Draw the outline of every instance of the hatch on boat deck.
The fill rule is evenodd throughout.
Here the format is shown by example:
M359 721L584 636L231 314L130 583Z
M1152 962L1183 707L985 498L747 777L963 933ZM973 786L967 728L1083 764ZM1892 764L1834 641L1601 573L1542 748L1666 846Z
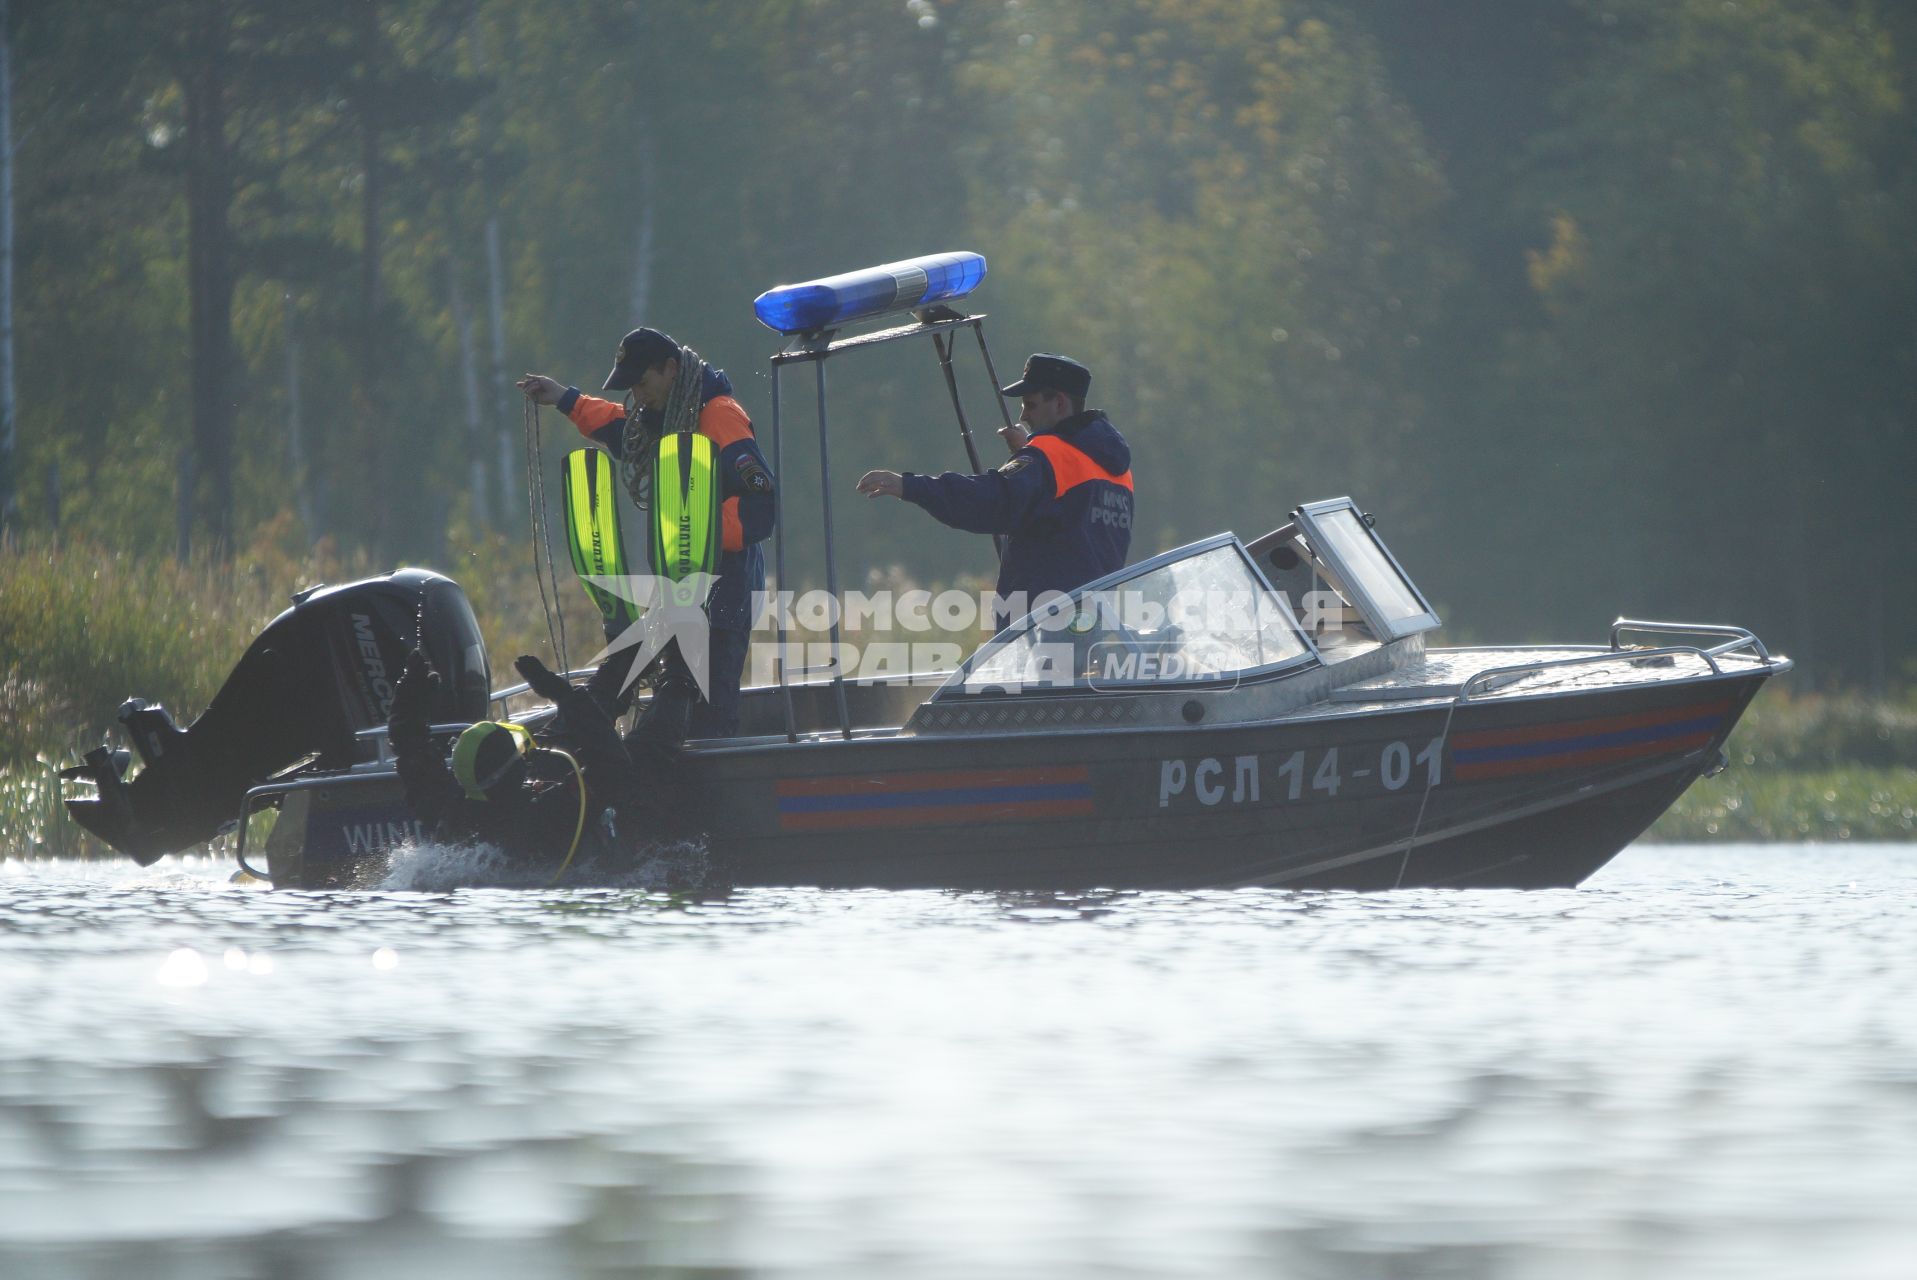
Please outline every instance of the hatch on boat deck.
M1376 532L1374 517L1362 513L1349 497L1306 503L1295 511L1291 522L1256 539L1246 549L1264 576L1293 603L1327 664L1337 664L1381 644L1438 629L1439 617Z

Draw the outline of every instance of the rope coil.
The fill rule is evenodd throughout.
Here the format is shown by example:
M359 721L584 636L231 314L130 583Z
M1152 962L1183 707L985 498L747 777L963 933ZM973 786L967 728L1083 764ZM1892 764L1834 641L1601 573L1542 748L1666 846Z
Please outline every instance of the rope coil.
M636 506L641 510L649 510L652 498L651 444L660 436L670 433L688 433L696 430L707 363L693 348L682 344L677 354L679 371L659 418L660 426L657 434L649 430L644 421L645 410L635 402L626 419L621 445L622 478Z

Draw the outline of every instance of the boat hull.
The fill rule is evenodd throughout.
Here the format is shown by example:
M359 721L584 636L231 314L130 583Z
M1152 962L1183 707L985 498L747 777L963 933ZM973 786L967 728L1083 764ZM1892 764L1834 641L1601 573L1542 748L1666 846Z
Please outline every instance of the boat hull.
M675 787L725 884L959 890L1197 889L1246 886L1364 890L1416 887L1551 888L1578 885L1652 824L1697 776L1718 764L1725 739L1768 673L1761 670L1706 679L1345 711L1252 724L971 736L908 735L718 746L689 750ZM293 802L267 852L275 884L323 888L376 881L391 847L417 835L391 774L332 779Z
M1755 675L1668 686L1632 686L1567 696L1510 699L1239 726L934 741L898 739L714 753L704 779L710 848L732 883L846 887L1065 890L1095 888L1182 889L1252 885L1352 889L1447 885L1532 888L1573 886L1589 876L1656 820L1696 777L1719 762L1724 740L1765 677Z

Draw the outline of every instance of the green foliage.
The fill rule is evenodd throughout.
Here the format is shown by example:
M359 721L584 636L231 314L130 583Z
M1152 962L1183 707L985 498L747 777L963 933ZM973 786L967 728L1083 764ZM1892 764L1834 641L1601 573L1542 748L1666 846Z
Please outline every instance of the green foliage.
M0 559L0 766L19 765L40 753L52 754L101 739L123 699L135 695L163 701L183 724L204 707L254 634L286 605L288 592L316 582L347 579L358 567L329 554L296 554L288 550L287 524L269 525L242 554L225 563L203 557L187 565L87 542L28 543Z
M1769 688L1750 706L1726 748L1733 764L1764 772L1805 772L1857 766L1869 769L1917 769L1917 701L1888 702L1855 695L1792 695L1787 688Z
M535 571L535 556L526 537L493 532L469 531L456 523L448 541L465 549L460 555L435 563L463 586L478 618L493 667L493 683L497 687L518 681L510 666L517 655L533 653L557 668L560 659L553 646L559 635L558 619L563 617L566 664L575 670L586 665L605 643L600 617L573 576L563 541L554 540L554 566L559 576L557 586L546 577L543 603L540 581L546 570L542 556ZM555 625L549 632L545 619L550 608L555 610Z
M88 858L111 854L109 850L68 818L60 802L59 762L42 756L22 764L0 767L0 857Z
M1909 595L1888 589L1911 536L1906 488L1917 462L1909 409L1917 399L1917 253L1907 232L1917 214L1917 139L1904 86L1915 49L1899 46L1884 8L1855 0L1723 4L1716 0L1590 4L1590 51L1560 94L1552 126L1535 132L1515 195L1544 241L1528 257L1542 322L1512 332L1492 385L1537 415L1523 462L1497 473L1498 482L1528 485L1538 499L1511 510L1512 572L1545 547L1575 572L1549 581L1543 603L1560 613L1593 592L1627 610L1735 617L1788 647L1819 678L1830 668L1880 678L1895 667L1917 620Z
M1437 220L1445 189L1414 120L1392 93L1370 38L1359 28L1293 4L1137 0L1116 6L1028 5L1008 13L1016 51L967 67L998 138L974 197L1010 308L1034 343L1082 353L1095 370L1094 396L1133 441L1141 476L1164 478L1140 491L1141 533L1152 550L1230 521L1249 534L1277 524L1296 501L1342 491L1382 494L1401 488L1422 412L1410 372L1452 269ZM1414 505L1406 504L1408 524L1423 527Z
M1917 771L1907 767L1885 769L1856 767L1808 772L1763 772L1733 767L1723 775L1696 783L1650 831L1646 838L1661 841L1908 841L1917 838Z
M1917 703L1879 701L1855 695L1792 695L1787 688L1767 688L1742 717L1725 750L1730 763L1723 775L1696 783L1651 831L1651 838L1673 840L1917 840Z
M368 0L344 7L306 0L104 0L16 5L20 495L27 525L145 560L176 545L183 459L195 443L188 255L192 77L217 65L228 105L235 546L294 510L293 546L331 545L381 564L524 556L518 412L508 378L532 368L593 388L617 336L640 321L662 325L726 368L767 436L773 338L750 317L749 300L768 285L942 248L977 248L993 262L982 293L1002 374L1035 348L1075 353L1137 456L1140 556L1227 526L1259 533L1300 500L1349 492L1374 509L1419 582L1478 638L1581 638L1619 612L1747 623L1800 662L1796 683L1897 685L1917 663L1917 596L1893 589L1914 543L1904 488L1917 469L1917 127L1917 18L1884 0L1581 0L1436 6L1413 0L1040 0L977 5L935 0L741 0L718 11L694 0ZM833 379L837 538L848 577L867 548L909 541L907 570L924 580L990 571L986 546L892 503L850 502L849 480L865 467L962 467L929 351L875 352ZM786 379L784 492L792 586L817 582L820 541L808 380ZM989 466L1001 408L964 350L965 405Z

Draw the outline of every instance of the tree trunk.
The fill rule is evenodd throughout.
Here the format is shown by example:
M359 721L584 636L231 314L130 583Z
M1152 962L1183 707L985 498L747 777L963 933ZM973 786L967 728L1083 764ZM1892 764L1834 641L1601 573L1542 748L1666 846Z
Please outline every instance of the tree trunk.
M491 519L486 463L487 443L484 430L472 320L465 304L459 262L455 255L447 257L450 308L460 354L461 380L467 418L466 450L470 471L470 516L476 526L488 525Z
M178 455L176 477L176 532L175 559L182 563L187 562L190 557L193 540L195 495L197 491L197 472L195 452L192 442L188 442L181 447Z
M518 435L514 429L513 397L508 388L504 310L505 281L497 193L499 186L495 151L489 147L481 153L481 180L487 205L485 232L490 358L489 379L496 445L497 515L499 528L505 528L515 519L518 490L516 457L519 451ZM480 74L494 74L486 28L476 18L469 27L474 60ZM497 137L501 131L497 107L489 104L481 116L487 135ZM502 78L511 72L504 70L498 73Z
M0 0L0 542L10 536L18 525L13 330L13 234L11 70L10 0Z
M360 349L355 400L371 508L367 515L367 533L379 555L388 552L392 533L392 487L385 425L377 408L380 402L378 386L382 375L380 327L381 299L381 202L384 186L380 152L381 117L380 94L381 47L378 0L359 0L360 80L356 108L360 135L362 174L360 293Z
M283 296L283 336L285 355L288 462L294 494L296 511L309 544L316 543L321 535L313 497L304 441L303 405L301 382L301 348L299 336L297 302L290 292Z
M637 140L639 180L639 221L635 244L635 256L631 283L629 316L632 327L647 323L652 274L655 216L655 149L651 138L642 132Z
M192 433L190 447L191 465L182 469L180 556L189 554L201 481L206 485L206 523L216 556L223 558L231 553L233 508L231 309L233 289L228 220L232 194L226 126L225 77L230 14L222 0L204 5L184 81L188 153L188 259Z
M656 150L647 120L641 117L634 132L636 136L638 189L637 193L638 223L634 245L635 252L629 299L630 303L629 328L647 324L652 278L656 196ZM633 49L642 50L649 47L652 32L647 9L642 6L634 14Z
M518 443L513 430L505 358L505 330L503 308L504 277L498 217L496 213L487 219L486 242L488 263L492 380L495 398L498 453L499 517L502 529L512 520L516 506L517 484L515 459Z

